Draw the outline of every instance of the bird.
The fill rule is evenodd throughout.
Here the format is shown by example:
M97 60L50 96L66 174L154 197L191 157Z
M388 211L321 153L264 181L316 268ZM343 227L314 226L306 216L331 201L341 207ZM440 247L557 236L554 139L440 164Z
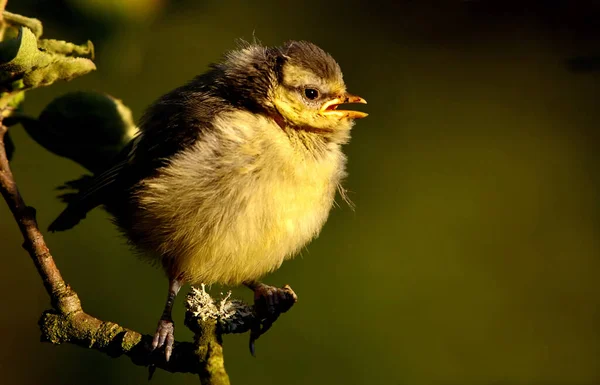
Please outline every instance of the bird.
M162 267L168 279L168 295L152 343L152 349L164 348L165 360L171 359L174 343L173 303L183 284L201 284L245 285L254 291L255 304L264 303L264 320L274 319L298 299L289 286L278 288L264 284L259 279L277 269L318 235L325 223L346 175L346 157L341 147L349 141L354 121L367 116L365 112L337 108L346 103L366 104L366 100L347 91L340 66L330 54L309 41L289 41L277 46L268 47L256 42L243 42L189 82L165 94L147 108L139 123L139 132L103 170L77 184L78 191L68 195L67 206L48 228L51 232L70 229L81 221L91 209L101 206L112 215L114 222L139 254Z

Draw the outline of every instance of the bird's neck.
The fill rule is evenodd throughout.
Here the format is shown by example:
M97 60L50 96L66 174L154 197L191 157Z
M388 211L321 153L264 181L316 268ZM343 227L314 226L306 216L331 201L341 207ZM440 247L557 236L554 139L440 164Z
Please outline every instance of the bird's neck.
M314 127L306 125L301 126L292 124L285 119L275 108L273 111L268 114L270 119L272 119L291 139L304 147L314 151L315 155L319 155L331 148L347 143L350 138L350 128L353 123L342 123L339 129L326 129ZM348 127L342 125L346 124Z

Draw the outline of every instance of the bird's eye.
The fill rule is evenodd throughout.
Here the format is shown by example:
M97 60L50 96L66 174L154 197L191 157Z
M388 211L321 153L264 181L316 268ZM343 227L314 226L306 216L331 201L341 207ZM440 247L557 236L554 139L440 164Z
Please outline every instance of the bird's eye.
M304 91L304 93L307 99L312 100L314 100L318 98L319 96L319 92L317 89L311 88L306 88Z

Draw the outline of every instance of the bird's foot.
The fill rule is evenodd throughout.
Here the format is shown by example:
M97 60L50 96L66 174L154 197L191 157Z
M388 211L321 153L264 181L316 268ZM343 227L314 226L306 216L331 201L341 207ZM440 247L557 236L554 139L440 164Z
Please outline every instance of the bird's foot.
M269 330L272 325L278 318L281 314L287 312L297 301L297 296L289 285L279 288L260 283L257 283L250 286L254 293L254 310L258 321L251 331L249 345L252 356L255 356L255 342L258 338Z
M163 347L164 345L165 357L166 361L169 361L173 350L174 340L174 324L172 320L160 319L157 328L152 344L152 350Z

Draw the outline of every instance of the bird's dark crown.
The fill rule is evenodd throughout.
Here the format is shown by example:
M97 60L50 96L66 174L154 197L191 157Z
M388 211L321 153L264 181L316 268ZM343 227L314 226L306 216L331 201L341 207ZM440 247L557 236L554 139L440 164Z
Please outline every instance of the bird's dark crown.
M289 41L278 49L287 59L289 63L303 68L312 72L320 78L331 81L341 81L342 77L342 73L338 64L333 57L319 47L312 43L305 41Z
M269 110L273 107L269 100L269 96L274 87L283 80L283 68L287 64L299 67L311 72L323 80L342 82L342 74L339 66L332 56L314 44L306 41L290 41L278 47L265 47L258 44L242 42L239 49L228 52L220 63L211 65L213 70L212 77L213 84L212 91L237 107L246 108L254 112Z

